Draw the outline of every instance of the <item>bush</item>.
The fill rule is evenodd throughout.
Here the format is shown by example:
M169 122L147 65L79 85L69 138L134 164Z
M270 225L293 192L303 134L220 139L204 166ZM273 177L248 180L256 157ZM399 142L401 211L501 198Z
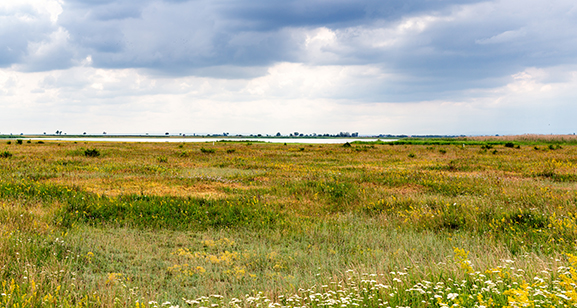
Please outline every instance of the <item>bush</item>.
M206 149L208 148L202 148L199 150L203 153L215 153L215 149L210 148Z
M157 156L157 161L160 163L166 163L168 162L168 158L165 156L159 156L158 158Z
M444 149L439 149L439 152L442 154L446 154L447 151Z
M226 152L230 154L235 152L235 149L227 149L227 151Z
M513 148L515 146L514 143L510 142L506 142L504 146L509 148Z
M17 139L17 144L21 145L22 143L23 145L23 140L19 139Z
M10 145L11 143L11 141L7 141L7 144Z
M342 146L347 148L352 146L351 145L349 142L345 142L347 143L343 144L344 145Z
M27 143L31 143L31 140L27 140Z
M413 153L411 153L407 155L409 156L407 157L411 158L415 158L417 156Z
M100 154L99 150L95 149L87 149L84 151L84 155L87 157L96 157L100 156Z
M45 142L41 141L36 142L39 144L45 144L43 143Z
M2 151L4 152L0 152L0 157L4 158L8 158L12 157L12 153L11 153L8 151Z

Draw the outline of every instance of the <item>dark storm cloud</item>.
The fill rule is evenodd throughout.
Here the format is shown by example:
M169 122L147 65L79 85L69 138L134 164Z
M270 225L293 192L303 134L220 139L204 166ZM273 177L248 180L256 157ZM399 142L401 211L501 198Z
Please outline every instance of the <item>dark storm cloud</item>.
M232 20L242 20L242 25L248 28L268 31L286 27L304 27L321 26L338 27L362 24L371 20L380 19L395 20L404 16L432 10L441 10L451 5L480 2L475 0L434 1L420 0L401 1L397 0L363 0L359 1L343 0L330 1L325 0L310 1L306 0L278 1L256 0L258 1L232 1L220 3L221 15Z
M204 67L228 65L245 66L264 66L283 61L303 61L302 41L305 37L286 29L309 28L325 26L334 28L362 25L376 19L393 21L406 15L433 9L442 9L448 6L471 1L459 1L453 2L435 1L298 1L176 1L165 2L151 1L67 1L59 21L70 33L72 43L92 55L94 65L109 68L140 67L160 70L166 73L186 74Z
M66 0L56 24L52 24L32 7L20 7L17 12L2 12L0 33L0 66L20 65L23 70L48 70L68 67L90 56L94 67L105 68L142 68L157 74L177 76L192 75L225 78L252 78L266 72L266 68L278 62L296 62L311 65L370 65L404 77L382 86L386 93L376 89L374 99L386 98L399 101L443 97L453 91L499 86L508 81L509 76L528 67L547 67L575 63L577 51L577 10L573 2L566 0L541 1L537 0L482 1L468 0L434 1L428 0L288 0L282 1L248 0ZM327 28L334 37L320 37L315 41L315 29ZM55 38L56 31L65 31L66 37ZM19 18L22 14L33 18Z

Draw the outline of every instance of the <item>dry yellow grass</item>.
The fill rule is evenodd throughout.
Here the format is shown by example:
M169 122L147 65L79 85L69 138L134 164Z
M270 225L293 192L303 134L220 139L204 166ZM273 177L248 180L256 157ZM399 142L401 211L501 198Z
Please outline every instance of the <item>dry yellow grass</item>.
M577 141L577 135L571 134L564 135L542 134L525 134L523 135L515 135L493 136L479 136L467 137L468 140L489 141L518 141L541 142L548 142L553 141L562 142Z
M92 306L134 305L136 298L142 302L167 300L184 307L183 298L219 293L229 298L258 290L271 299L306 288L346 280L346 270L376 274L380 283L392 285L400 278L399 293L422 281L453 281L471 278L462 269L466 257L480 274L503 264L504 260L513 261L520 279L531 279L545 269L551 272L568 263L563 252L571 252L577 239L576 184L577 147L573 143L551 148L546 144L512 148L497 143L490 149L479 144L437 145L332 145L314 146L271 144L140 144L51 142L6 146L13 156L0 161L0 205L0 273L6 282L14 278L24 291L29 276L43 285L37 294L54 296L59 285L77 306L81 298L97 294L101 301ZM414 302L414 294L408 292L393 306L432 307L436 302ZM98 148L100 157L85 157L85 148ZM476 293L465 288L449 292L466 296ZM544 140L541 136L525 136L525 141ZM201 147L214 149L216 153L202 152ZM401 277L390 272L411 272Z

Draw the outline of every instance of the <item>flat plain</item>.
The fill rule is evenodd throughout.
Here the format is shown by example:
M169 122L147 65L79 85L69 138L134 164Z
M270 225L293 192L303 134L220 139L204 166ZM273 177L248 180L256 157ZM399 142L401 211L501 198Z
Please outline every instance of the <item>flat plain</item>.
M0 156L0 307L21 307L330 307L557 307L577 305L577 259L574 255L577 241L577 143L572 139L506 138L462 139L314 145L235 142L198 143L33 142L1 141Z

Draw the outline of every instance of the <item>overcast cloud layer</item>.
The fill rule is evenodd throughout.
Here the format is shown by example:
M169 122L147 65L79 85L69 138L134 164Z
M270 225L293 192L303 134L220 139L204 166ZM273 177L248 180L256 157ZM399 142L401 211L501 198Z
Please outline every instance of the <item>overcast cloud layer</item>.
M61 130L70 133L164 133L268 133L357 131L362 134L483 134L572 133L576 131L577 100L577 4L570 0L515 0L493 1L455 0L283 0L211 0L25 0L0 4L0 133L34 133Z

